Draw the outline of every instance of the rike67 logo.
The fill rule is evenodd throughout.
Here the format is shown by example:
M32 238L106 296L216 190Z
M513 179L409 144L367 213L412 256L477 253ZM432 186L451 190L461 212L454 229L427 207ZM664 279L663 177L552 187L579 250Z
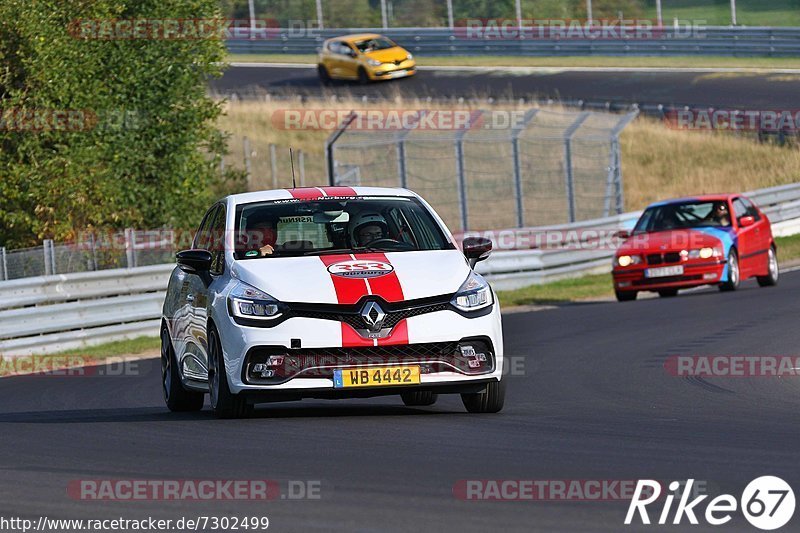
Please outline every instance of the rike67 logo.
M795 495L790 485L780 478L772 476L764 476L751 481L744 490L738 502L734 496L727 494L717 496L707 502L704 513L700 513L701 504L709 495L699 495L690 501L694 479L689 479L682 490L683 484L677 481L671 482L668 487L669 491L663 501L663 505L656 524L663 525L668 524L676 495L679 499L670 524L679 525L684 517L693 525L698 525L698 514L703 517L708 524L717 526L728 523L739 508L746 519L752 526L762 530L775 530L788 523L795 511ZM651 521L647 507L662 497L662 487L659 482L652 480L639 480L625 519L625 524L630 526L637 514L642 524L649 525Z

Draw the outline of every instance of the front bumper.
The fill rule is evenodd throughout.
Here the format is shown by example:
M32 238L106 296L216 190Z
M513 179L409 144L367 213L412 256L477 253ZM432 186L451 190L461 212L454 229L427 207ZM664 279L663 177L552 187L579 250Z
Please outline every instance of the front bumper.
M501 379L503 364L503 344L499 304L495 304L490 314L471 318L450 310L438 311L404 319L409 339L402 343L380 343L376 346L343 347L342 322L303 317L290 318L271 328L250 327L237 324L227 315L215 320L220 334L230 388L233 393L256 391L281 393L326 391L334 396L356 397L361 395L390 394L395 387L372 387L360 391L334 388L332 373L335 368L376 368L384 366L421 365L420 384L395 388L405 390L496 381ZM484 342L490 352L480 366L470 368L467 358L454 349L462 342ZM266 363L270 356L282 356L281 371L267 379L254 379L250 372L254 363Z
M410 60L399 64L389 63L385 63L377 67L368 67L368 74L371 80L376 80L396 79L399 78L412 76L416 74L416 65L414 61Z
M653 266L639 265L624 268L616 267L612 272L614 286L617 291L650 291L679 288L687 288L704 285L720 283L725 280L726 261L722 258L695 262L686 261L675 265L658 265L662 266L683 266L684 271L682 275L664 277L649 278L645 276L645 271Z

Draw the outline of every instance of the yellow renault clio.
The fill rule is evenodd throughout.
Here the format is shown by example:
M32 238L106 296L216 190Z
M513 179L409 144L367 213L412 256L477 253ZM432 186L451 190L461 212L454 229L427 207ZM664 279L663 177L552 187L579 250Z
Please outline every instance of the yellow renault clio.
M371 80L382 80L413 76L417 70L413 55L383 35L375 34L354 34L326 40L320 51L318 69L320 79L324 82L334 79L357 80L363 84Z

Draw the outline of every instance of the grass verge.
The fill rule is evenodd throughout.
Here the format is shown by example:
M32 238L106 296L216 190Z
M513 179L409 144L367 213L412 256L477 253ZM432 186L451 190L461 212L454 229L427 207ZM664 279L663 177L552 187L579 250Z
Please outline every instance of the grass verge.
M417 56L419 66L475 66L498 67L544 67L548 68L569 67L619 67L662 68L749 68L762 70L777 69L791 69L800 68L800 58L689 56L663 57L638 56L620 57L590 56L539 57L497 56ZM249 63L297 63L316 64L318 57L314 54L228 54L228 62Z
M551 283L533 286L511 291L498 291L498 297L502 306L507 307L525 305L542 305L589 300L614 297L610 274L600 274L556 281ZM776 239L780 261L784 264L800 260L800 234L788 237L780 237Z
M160 350L160 339L156 337L141 336L133 339L116 341L88 347L71 349L52 355L65 356L78 356L90 359L103 359L108 357L112 357L134 355L139 355L148 352Z

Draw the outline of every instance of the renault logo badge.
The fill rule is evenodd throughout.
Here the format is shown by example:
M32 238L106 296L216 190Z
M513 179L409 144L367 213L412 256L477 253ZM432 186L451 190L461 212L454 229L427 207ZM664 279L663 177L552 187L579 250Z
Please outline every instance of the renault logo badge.
M363 307L360 314L364 322L367 326L369 330L375 332L380 330L387 314L382 309L377 302L369 301Z

